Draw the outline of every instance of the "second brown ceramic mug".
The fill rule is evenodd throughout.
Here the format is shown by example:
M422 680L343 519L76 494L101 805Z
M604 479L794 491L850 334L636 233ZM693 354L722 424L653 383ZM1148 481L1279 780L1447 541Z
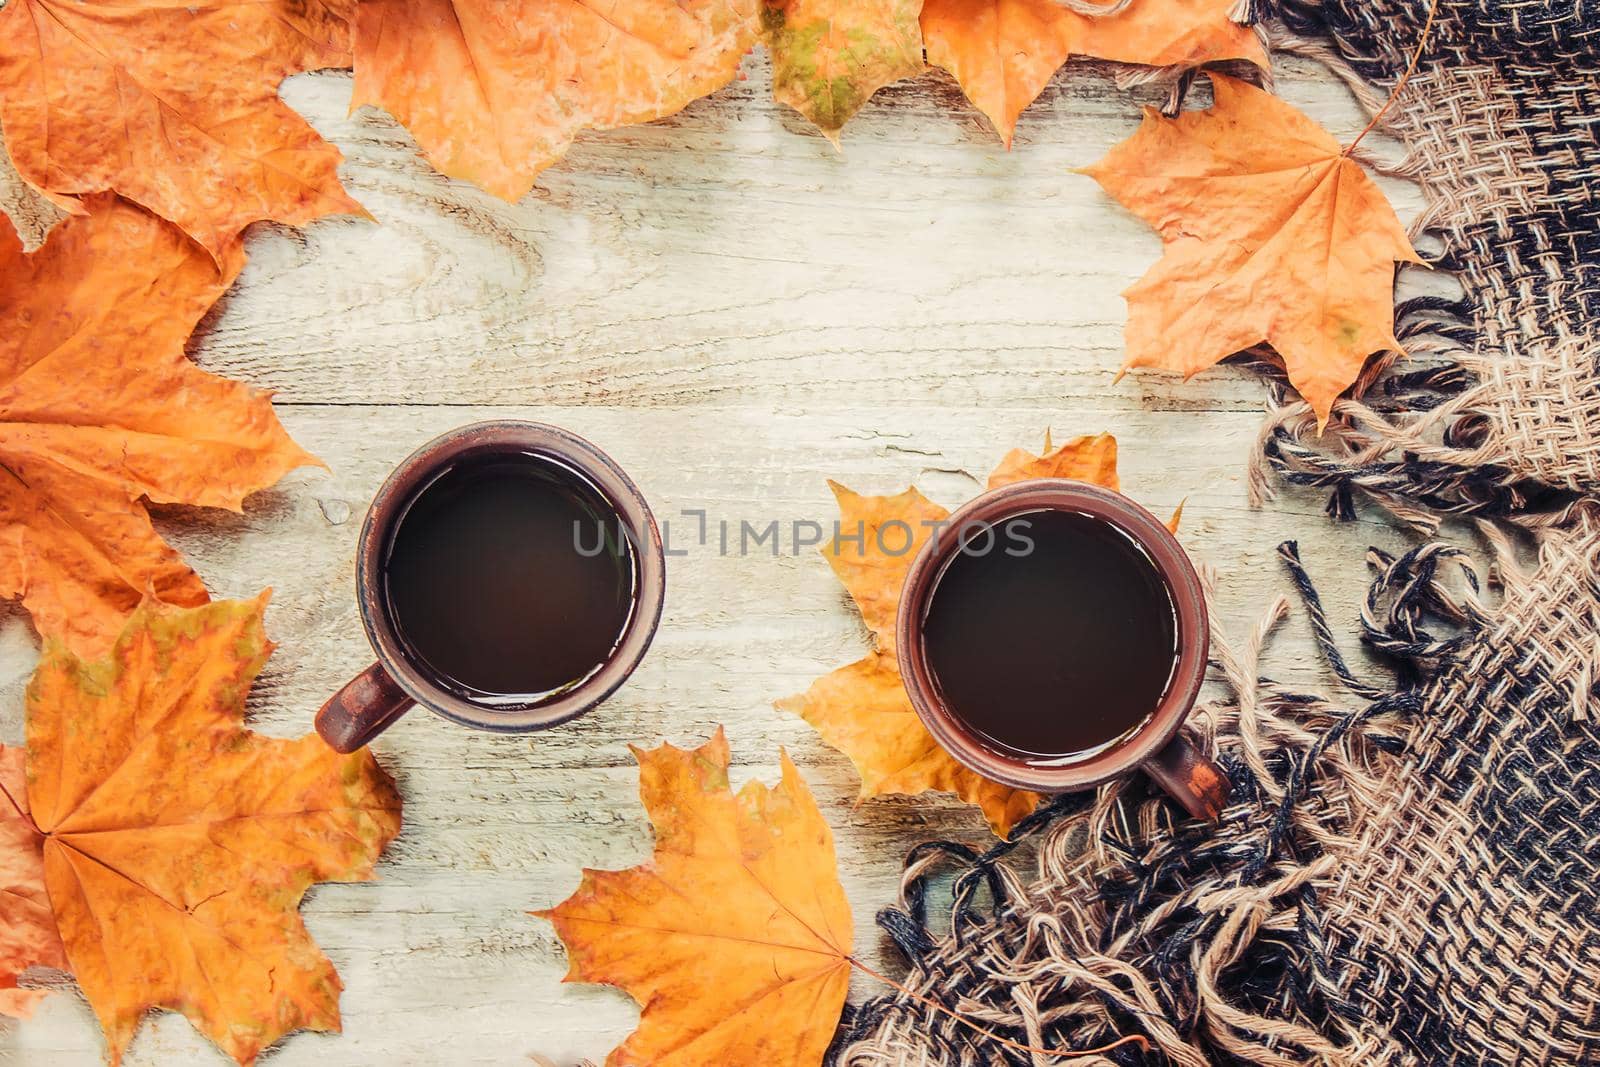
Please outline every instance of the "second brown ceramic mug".
M586 440L556 427L529 422L497 421L466 425L432 440L401 462L377 491L359 535L356 560L357 599L361 617L377 660L327 701L316 717L316 730L331 747L343 753L359 749L417 704L459 724L499 733L541 730L571 720L601 703L627 679L643 657L656 630L664 598L665 568L662 540L651 511L636 486L608 456ZM602 499L621 533L629 539L636 564L632 610L608 657L578 684L525 706L488 705L446 688L410 654L387 607L382 575L394 532L409 507L428 486L453 466L487 457L521 454L552 461L580 475Z
M1095 485L1066 479L1040 479L1015 483L984 493L951 515L943 536L930 538L914 562L902 590L896 635L900 672L914 708L936 741L961 764L993 781L1046 794L1085 790L1141 767L1195 817L1216 819L1227 801L1228 779L1179 732L1201 688L1209 651L1209 624L1203 589L1194 568L1179 543L1163 523L1129 498ZM1159 704L1139 726L1115 744L1070 763L1033 763L993 746L967 726L942 702L926 652L921 628L940 577L970 534L1030 513L1052 510L1074 512L1111 524L1144 550L1169 590L1177 624L1177 650L1171 680Z

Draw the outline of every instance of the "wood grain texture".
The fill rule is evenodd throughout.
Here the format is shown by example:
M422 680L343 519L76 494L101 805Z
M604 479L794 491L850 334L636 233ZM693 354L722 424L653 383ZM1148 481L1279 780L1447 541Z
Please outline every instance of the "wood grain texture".
M764 61L749 60L751 78L661 124L585 138L515 206L432 173L394 122L368 109L347 117L349 75L329 72L292 80L283 95L346 154L345 182L381 223L342 219L252 233L249 268L197 334L192 354L209 369L275 390L285 425L333 471L297 473L234 516L164 510L159 523L221 597L276 588L267 628L280 647L252 698L257 728L280 736L305 732L320 701L370 660L353 601L353 545L366 502L392 463L433 434L473 419L502 416L552 421L591 438L630 471L688 555L669 560L668 599L657 643L631 684L596 713L547 735L478 735L415 712L376 746L407 798L405 828L370 885L317 887L303 913L344 979L344 1036L294 1035L270 1056L274 1064L516 1064L536 1052L562 1064L605 1055L637 1018L628 998L605 988L559 984L566 963L549 927L524 915L570 893L582 867L627 867L651 851L627 743L699 744L719 721L728 727L737 778L775 777L780 745L799 763L836 831L839 861L867 958L891 971L900 966L872 926L873 911L892 901L904 851L927 836L986 843L978 814L937 796L856 802L850 764L770 703L862 654L866 635L823 560L811 549L739 556L688 543L687 508L733 524L833 520L829 476L865 492L894 492L913 480L947 506L969 497L1006 449L1082 432L1113 431L1122 443L1123 488L1162 515L1185 501L1182 540L1220 573L1220 616L1238 632L1286 585L1273 548L1296 536L1340 623L1353 623L1365 545L1405 543L1376 513L1342 526L1324 519L1320 497L1292 492L1258 512L1245 501L1244 468L1260 418L1264 387L1244 372L1222 367L1189 383L1141 374L1114 384L1125 308L1118 294L1159 256L1159 239L1067 168L1089 162L1138 125L1137 101L1092 66L1061 75L1023 118L1010 155L940 75L884 92L845 130L842 155L767 97ZM29 1022L0 1027L0 1064L97 1064L103 1047L87 1007L68 986ZM1289 63L1280 72L1281 91L1344 139L1362 125L1348 94L1317 68ZM21 738L21 692L36 655L27 621L13 613L0 628L0 738ZM159 1015L135 1039L129 1064L224 1063L179 1015ZM1271 651L1273 676L1326 686L1302 619L1294 619ZM1419 206L1408 186L1389 185L1404 218Z

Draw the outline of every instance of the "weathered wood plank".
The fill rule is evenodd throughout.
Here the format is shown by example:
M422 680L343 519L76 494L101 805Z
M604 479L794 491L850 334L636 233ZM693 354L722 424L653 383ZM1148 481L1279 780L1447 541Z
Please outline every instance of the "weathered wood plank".
M970 495L1004 450L1055 435L1111 430L1122 440L1124 488L1160 513L1186 500L1183 540L1218 568L1220 614L1238 631L1284 586L1273 548L1294 536L1346 622L1364 586L1359 549L1403 540L1376 515L1339 527L1323 519L1320 498L1293 492L1261 512L1248 508L1242 478L1261 410L1262 386L1240 370L1217 370L1187 385L1154 376L1111 381L1120 360L1121 291L1157 257L1158 241L1068 167L1088 162L1137 123L1137 108L1099 72L1061 77L1022 121L1014 153L1005 154L949 86L934 79L886 92L847 130L843 157L766 99L764 71L667 123L586 138L525 202L510 206L433 174L387 117L365 111L346 118L349 78L331 73L293 80L285 96L347 152L346 179L383 225L345 219L251 236L251 266L198 336L193 352L209 368L277 390L285 423L333 469L297 473L234 516L167 511L160 523L222 597L276 587L267 625L281 646L252 699L258 728L281 735L304 732L319 701L370 658L352 602L352 547L366 501L391 464L430 435L478 417L522 417L559 423L594 439L631 472L689 555L670 560L668 604L655 648L628 688L587 719L550 733L521 739L474 734L417 713L377 746L407 796L406 827L373 885L318 887L303 911L345 980L343 1037L293 1036L272 1057L278 1064L517 1063L536 1051L562 1062L601 1055L633 1025L632 1005L612 990L558 984L566 965L548 927L523 914L569 893L581 868L637 863L651 848L626 744L698 743L719 721L729 728L738 778L773 775L780 745L802 766L836 832L841 869L869 959L884 960L871 914L893 898L903 851L926 836L987 840L976 813L938 797L853 802L858 783L848 762L770 704L865 651L865 632L816 552L734 555L686 544L683 508L706 508L712 521L833 520L829 476L864 491L896 491L912 480L949 505ZM71 993L51 999L32 1022L0 1029L0 1064L93 1064L102 1047L86 1005ZM0 630L0 739L20 738L21 692L35 655L26 621L14 614ZM224 1062L179 1016L162 1016L137 1038L129 1063ZM1340 135L1360 127L1355 105L1314 67L1289 66L1282 90ZM1298 618L1275 646L1272 673L1318 685L1326 680Z

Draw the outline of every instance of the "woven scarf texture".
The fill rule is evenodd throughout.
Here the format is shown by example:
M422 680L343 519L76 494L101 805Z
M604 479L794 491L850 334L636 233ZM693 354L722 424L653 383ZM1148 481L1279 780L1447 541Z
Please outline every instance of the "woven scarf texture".
M1419 180L1430 204L1415 230L1420 250L1460 281L1463 297L1412 299L1396 309L1406 356L1379 370L1359 400L1343 400L1321 438L1309 409L1280 390L1264 429L1255 493L1268 496L1277 478L1330 491L1329 513L1344 518L1365 497L1430 537L1446 518L1477 528L1496 558L1492 597L1468 553L1435 540L1397 558L1370 551L1374 582L1362 615L1362 638L1396 665L1395 682L1378 686L1352 676L1292 542L1279 550L1343 692L1326 700L1263 679L1261 656L1289 602L1275 603L1243 642L1214 634L1214 667L1230 694L1195 709L1192 728L1233 780L1232 803L1215 826L1194 822L1135 780L1056 802L1018 830L1040 842L1031 882L1004 861L1009 843L981 856L948 842L922 845L909 856L900 901L878 919L909 960L908 991L870 1001L848 1018L830 1058L845 1067L941 1067L1068 1062L993 1042L934 1006L940 1004L1017 1043L1086 1050L1134 1033L1146 1040L1069 1062L1113 1064L1563 1065L1600 1063L1600 636L1600 64L1600 8L1580 1L1441 0L1428 50L1382 125L1405 144L1405 159L1384 169ZM1404 68L1428 12L1419 0L1334 0L1263 11L1262 30L1277 48L1317 56L1335 68L1375 114ZM929 874L953 862L958 867L949 933L929 933Z

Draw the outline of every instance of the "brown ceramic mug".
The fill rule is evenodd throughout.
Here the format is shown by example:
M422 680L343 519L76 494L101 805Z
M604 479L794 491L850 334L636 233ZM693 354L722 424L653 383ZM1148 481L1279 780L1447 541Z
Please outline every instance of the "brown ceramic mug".
M399 464L377 491L359 535L356 560L357 597L362 621L378 660L329 698L316 717L316 730L331 747L343 753L361 748L417 704L458 724L499 733L542 730L576 718L606 699L628 678L645 654L657 627L664 597L664 551L652 513L636 486L608 456L586 440L559 428L530 422L498 421L466 425L432 440ZM384 567L396 528L413 502L437 478L456 465L498 456L531 456L555 462L581 475L612 513L606 518L630 539L635 568L632 610L609 656L581 681L543 700L516 706L478 702L443 686L402 642L384 592Z
M1214 819L1220 814L1228 794L1228 779L1181 734L1180 729L1196 699L1204 677L1209 647L1208 615L1202 586L1193 566L1176 539L1162 522L1128 497L1096 485L1063 479L1021 481L985 493L952 514L941 535L929 539L912 565L900 598L896 639L900 670L914 709L937 742L959 762L984 777L1018 788L1051 794L1084 790L1142 767L1193 816ZM1171 680L1159 703L1142 723L1110 746L1089 752L1076 761L1042 764L1002 750L969 727L942 701L923 637L923 625L940 579L952 559L975 534L1021 515L1054 510L1073 512L1110 524L1142 548L1168 588L1175 616L1177 641Z

